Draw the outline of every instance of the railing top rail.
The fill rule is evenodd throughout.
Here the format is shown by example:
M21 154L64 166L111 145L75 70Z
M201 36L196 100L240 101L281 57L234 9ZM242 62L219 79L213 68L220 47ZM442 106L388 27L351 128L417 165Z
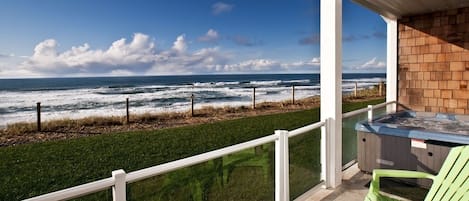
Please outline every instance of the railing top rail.
M388 101L390 102L386 102L378 104L373 106L374 109L377 109L387 106L387 105L396 103L396 101Z
M62 190L42 195L24 200L25 201L55 201L62 200L71 199L85 195L104 190L111 187L115 184L114 178L110 177L111 178L108 178L92 182L69 188Z
M356 110L350 112L344 113L342 116L342 118L345 118L357 115L363 113L368 112L369 110L369 108L364 108Z
M186 167L207 161L240 151L258 146L267 143L272 142L278 139L278 136L274 134L246 142L234 145L216 150L197 155L190 157L178 160L155 166L140 170L128 173L126 177L126 182L130 183L134 182L148 178L166 173L174 170Z
M363 108L361 109L360 109L345 113L342 116L342 118L345 118L357 115L363 113L367 112L371 109L369 108ZM388 101L390 102L386 102L378 104L373 106L373 109L378 109L386 106L387 105L397 103L396 101Z
M289 132L289 137L293 137L299 135L300 135L313 130L321 127L325 125L325 122L318 122L293 130Z

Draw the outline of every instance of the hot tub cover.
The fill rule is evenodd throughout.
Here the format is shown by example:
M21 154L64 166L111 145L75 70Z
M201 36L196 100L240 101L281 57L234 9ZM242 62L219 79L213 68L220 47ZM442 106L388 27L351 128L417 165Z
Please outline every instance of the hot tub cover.
M438 113L416 112L408 110L382 116L375 119L371 122L365 121L356 123L356 131L369 132L379 134L425 140L429 140L463 144L469 144L469 116Z

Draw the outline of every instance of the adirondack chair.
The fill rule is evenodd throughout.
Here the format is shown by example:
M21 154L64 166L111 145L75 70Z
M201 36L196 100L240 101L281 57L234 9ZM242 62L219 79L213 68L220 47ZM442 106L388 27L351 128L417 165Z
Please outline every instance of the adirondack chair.
M433 175L428 173L402 170L376 169L373 172L373 176L368 193L365 199L367 201L380 201L395 200L395 199L385 196L379 193L379 179L382 177L407 178L425 178L432 179L433 183L428 193L425 198L425 201L441 201L445 200L450 201L469 201L469 145L452 148L441 168L437 175Z

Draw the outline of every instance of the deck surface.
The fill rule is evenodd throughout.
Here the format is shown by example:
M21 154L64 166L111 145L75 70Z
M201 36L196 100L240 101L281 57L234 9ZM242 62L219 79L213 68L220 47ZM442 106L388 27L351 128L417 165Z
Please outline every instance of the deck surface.
M363 201L368 191L368 186L371 179L371 175L363 173L358 169L357 164L344 171L343 182L338 188L332 190L328 189L321 189L307 196L306 201ZM382 182L381 186L386 195L390 195L400 200L423 200L427 191L428 190L396 182L390 180L386 180Z

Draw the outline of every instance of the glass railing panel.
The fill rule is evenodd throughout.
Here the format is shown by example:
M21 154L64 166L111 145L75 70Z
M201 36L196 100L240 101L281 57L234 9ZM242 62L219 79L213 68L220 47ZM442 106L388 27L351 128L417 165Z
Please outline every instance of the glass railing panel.
M343 165L346 165L353 161L357 159L357 133L355 129L356 123L363 121L367 121L368 115L369 113L365 112L360 114L345 118L342 119L342 157ZM386 114L386 107L381 108L373 110L373 118L376 118L385 114Z
M289 138L289 157L290 163L289 167L290 195L290 199L292 200L303 194L315 186L320 183L320 175L321 171L320 160L320 145L321 129L316 129L310 132L293 137Z
M373 111L373 118L377 118L386 114L386 107L381 107L383 108L375 109Z
M270 143L235 153L199 164L147 179L128 184L128 200L138 201L153 200L151 201L192 200L216 201L229 200L274 200L274 143Z
M357 156L357 133L355 129L356 122L365 121L367 120L367 113L360 113L362 114L355 115L347 118L343 118L342 121L342 161L343 161L342 165L346 165L352 161L356 160Z

